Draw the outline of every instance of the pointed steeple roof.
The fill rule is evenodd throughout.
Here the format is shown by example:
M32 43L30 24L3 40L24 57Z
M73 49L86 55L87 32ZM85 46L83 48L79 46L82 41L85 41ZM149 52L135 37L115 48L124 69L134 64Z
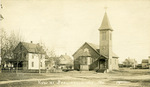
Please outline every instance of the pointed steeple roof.
M101 24L101 28L100 26L99 30L103 30L108 29L113 30L111 26L106 12L105 12L102 23Z

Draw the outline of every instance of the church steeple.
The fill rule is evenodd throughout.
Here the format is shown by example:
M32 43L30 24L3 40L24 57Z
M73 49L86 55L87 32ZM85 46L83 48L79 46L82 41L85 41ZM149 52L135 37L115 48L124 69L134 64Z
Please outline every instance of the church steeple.
M100 44L99 42L100 46L99 44L100 48L99 46L100 50L100 54L108 58L108 63L107 61L108 65L108 69L111 70L112 70L112 62L111 64L112 60L112 31L113 31L111 26L106 12L105 12L101 25L99 29L100 35Z
M113 30L111 26L106 12L105 12L101 25L99 29L100 31L103 30Z

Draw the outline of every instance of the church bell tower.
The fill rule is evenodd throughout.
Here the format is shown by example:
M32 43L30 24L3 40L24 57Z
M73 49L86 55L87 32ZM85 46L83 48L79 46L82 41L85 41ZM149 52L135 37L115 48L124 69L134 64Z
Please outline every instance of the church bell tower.
M106 12L105 12L101 25L99 29L100 33L100 41L99 46L100 50L100 54L107 58L108 69L110 70L113 68L111 68L112 54L112 32L113 30L109 22L109 20Z

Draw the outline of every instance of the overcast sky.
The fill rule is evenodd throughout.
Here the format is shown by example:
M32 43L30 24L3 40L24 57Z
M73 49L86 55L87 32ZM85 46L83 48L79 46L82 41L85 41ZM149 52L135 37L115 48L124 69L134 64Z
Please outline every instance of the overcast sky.
M148 56L150 56L150 0L112 0L74 0L2 0L3 8L1 12L4 18L2 22L2 26L8 33L12 30L16 31L20 31L26 42L34 41L32 43L38 43L41 39L49 48L53 48L58 55L66 53L71 56L76 50L86 42L90 42L92 43L99 44L99 33L98 29L100 26L105 12L104 7L106 6L108 7L107 12L110 23L113 29L113 51L120 57L119 60L121 62L126 58L130 57L131 58L135 58L140 64L142 59L148 59Z

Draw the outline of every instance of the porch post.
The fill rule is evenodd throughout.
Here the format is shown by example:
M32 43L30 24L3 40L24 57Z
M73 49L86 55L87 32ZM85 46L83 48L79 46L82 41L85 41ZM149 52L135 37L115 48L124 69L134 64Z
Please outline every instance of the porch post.
M100 69L100 59L98 59L98 69Z
M105 59L105 66L107 70L108 68L108 59Z

